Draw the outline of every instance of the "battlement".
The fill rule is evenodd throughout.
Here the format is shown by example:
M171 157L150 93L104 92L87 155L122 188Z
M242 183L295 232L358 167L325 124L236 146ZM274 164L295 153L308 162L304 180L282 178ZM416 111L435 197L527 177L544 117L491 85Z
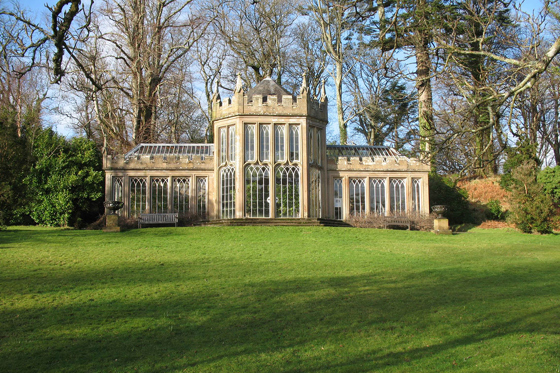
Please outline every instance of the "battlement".
M194 155L160 155L137 155L128 157L122 155L112 156L107 154L104 158L104 169L108 171L111 170L189 170L214 171L214 156Z
M323 92L320 99L313 99L310 95L304 76L303 82L298 96L294 97L287 91L268 78L263 79L258 85L246 92L242 88L240 77L238 75L238 82L236 88L232 97L223 100L217 94L212 103L213 119L216 120L238 115L271 115L294 116L303 116L310 117L324 122L328 122L328 100L323 87Z
M371 156L362 157L354 156L349 157L328 157L328 171L356 171L360 170L367 171L403 171L410 172L415 171L426 172L430 172L430 165L422 162L415 158L410 158L402 156L395 157Z
M214 120L220 119L236 115L274 115L297 116L308 116L326 122L328 121L328 102L315 100L306 95L300 95L295 98L290 95L282 95L280 103L277 96L272 96L253 95L251 102L248 96L242 91L236 93L230 98L224 100L218 99L214 100L212 108Z

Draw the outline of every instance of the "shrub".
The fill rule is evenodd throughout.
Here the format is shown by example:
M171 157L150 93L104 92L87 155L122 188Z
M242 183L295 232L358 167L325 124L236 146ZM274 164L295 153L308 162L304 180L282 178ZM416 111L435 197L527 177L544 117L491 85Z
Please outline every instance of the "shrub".
M6 224L3 211L0 211L0 230L3 230L7 228L6 225Z
M33 154L36 160L24 182L28 186L29 203L29 213L36 223L53 226L70 226L83 227L86 222L94 221L102 210L103 184L103 175L101 161L101 156L94 143L83 138L76 138L69 142L49 129L43 131L36 139L33 146Z
M502 188L511 192L514 181L513 171L527 161L533 162L536 166L536 168L540 167L540 161L536 155L536 144L531 144L526 140L517 143L516 147L509 148L506 152L507 156L506 160L503 165L503 174L500 179L500 184Z
M23 223L25 218L25 207L27 200L23 186L23 180L27 174L31 165L30 146L29 138L27 130L19 137L16 122L16 113L3 107L0 107L0 210L3 214L3 224L7 225Z
M532 160L527 160L512 171L512 179L511 186L513 203L512 207L513 221L520 230L526 233L530 233L534 231L544 234L552 233L553 225L552 217L555 211L553 201L551 196L543 192L543 185L537 181L538 166L536 162Z
M501 202L497 200L490 200L486 205L487 210L486 211L486 216L488 220L504 220L505 218L505 212L502 207Z
M552 197L557 204L560 203L560 166L557 166L553 168L548 167L543 170L538 174L537 179L543 186L544 192Z

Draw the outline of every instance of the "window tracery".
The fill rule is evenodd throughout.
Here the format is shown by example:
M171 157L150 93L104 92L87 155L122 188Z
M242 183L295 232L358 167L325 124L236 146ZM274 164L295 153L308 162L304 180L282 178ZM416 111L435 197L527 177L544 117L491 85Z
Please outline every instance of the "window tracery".
M401 179L395 178L390 180L390 203L391 213L397 215L406 213L406 179Z
M349 206L350 208L350 214L356 216L363 216L365 213L366 193L365 188L365 179L358 179L354 178L349 181L350 188L349 192L350 202Z
M206 217L207 213L207 177L197 177L197 211L198 215L202 217Z
M147 209L147 179L144 177L132 177L128 180L130 180L130 193L129 191L130 199L129 203L130 209L130 217L138 217L141 213L145 213Z
M221 201L221 219L231 219L235 217L235 168L230 165L220 170L220 179Z
M151 200L150 213L168 213L168 178L157 177L151 179L151 195L150 202Z
M422 204L421 191L421 179L417 178L413 178L412 181L412 211L416 213L420 212L421 210Z
M385 215L386 206L386 193L385 195L386 187L386 179L381 179L371 178L370 181L370 213L372 214Z
M189 212L190 180L190 178L186 177L184 178L173 178L173 210L178 213L182 215L187 215Z
M295 218L300 216L300 170L299 166L281 165L276 167L275 180L275 189L276 195L275 199L276 205L276 217L283 218Z

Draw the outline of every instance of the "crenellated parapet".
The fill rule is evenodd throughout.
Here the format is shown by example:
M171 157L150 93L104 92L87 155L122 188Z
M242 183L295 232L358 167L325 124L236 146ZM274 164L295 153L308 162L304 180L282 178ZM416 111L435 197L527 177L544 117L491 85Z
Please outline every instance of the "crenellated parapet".
M328 157L328 171L404 171L409 172L413 171L418 172L430 172L430 165L423 162L415 158L410 158L402 156L396 157L351 157Z
M326 95L321 95L321 98L315 99L311 97L305 83L305 78L299 93L296 97L289 94L278 94L276 93L262 94L267 92L261 88L265 84L273 85L265 80L253 89L247 92L242 89L239 83L234 92L233 96L226 99L222 100L219 95L215 96L212 104L213 120L216 120L237 115L271 115L294 116L307 116L324 122L328 122L328 100Z
M147 155L128 157L122 155L112 156L107 154L104 158L104 168L106 171L117 170L188 170L210 171L214 171L214 156L205 156L195 155L191 156L181 155Z

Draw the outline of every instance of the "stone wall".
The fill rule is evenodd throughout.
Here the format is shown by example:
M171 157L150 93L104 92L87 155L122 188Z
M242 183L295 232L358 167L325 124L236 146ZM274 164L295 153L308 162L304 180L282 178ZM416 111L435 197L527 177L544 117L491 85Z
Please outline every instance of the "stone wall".
M393 157L339 157L335 158L329 157L328 160L328 171L358 171L373 172L377 171L414 172L430 172L430 165L423 163L418 160L413 158L401 157L397 158Z
M294 102L292 95L283 95L279 104L276 96L268 96L263 103L263 97L259 95L254 95L251 102L248 101L248 97L241 91L224 100L218 99L213 102L213 116L215 120L237 115L270 115L293 116L305 116L328 122L328 102L311 99L308 95L302 95L298 96Z
M161 170L172 171L177 170L210 171L214 171L214 156L182 156L176 155L166 156L160 155L131 157L127 158L121 155L117 156L111 156L107 155L104 159L104 170L108 171L115 170Z

